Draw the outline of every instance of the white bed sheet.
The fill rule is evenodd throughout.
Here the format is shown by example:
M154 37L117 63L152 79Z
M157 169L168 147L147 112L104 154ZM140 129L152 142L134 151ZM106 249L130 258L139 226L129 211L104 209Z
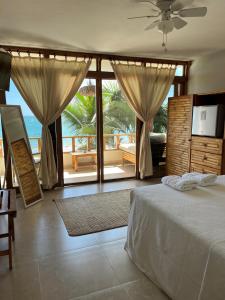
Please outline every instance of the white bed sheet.
M125 248L133 262L153 281L167 293L174 300L225 300L225 176L218 176L217 185L205 188L201 187L189 192L178 192L162 184L143 187L135 189L131 193L131 208L129 218L127 241Z

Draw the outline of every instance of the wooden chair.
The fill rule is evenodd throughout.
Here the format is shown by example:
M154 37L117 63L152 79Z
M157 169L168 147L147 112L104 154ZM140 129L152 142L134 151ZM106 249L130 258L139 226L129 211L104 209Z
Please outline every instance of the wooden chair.
M0 256L3 256L8 255L9 257L9 268L12 269L12 239L14 242L15 238L14 225L14 219L16 216L17 211L16 208L16 191L12 189L8 190L0 190L0 217L3 216L7 216L8 218L8 232L0 234L0 238L8 238L8 249L0 251Z

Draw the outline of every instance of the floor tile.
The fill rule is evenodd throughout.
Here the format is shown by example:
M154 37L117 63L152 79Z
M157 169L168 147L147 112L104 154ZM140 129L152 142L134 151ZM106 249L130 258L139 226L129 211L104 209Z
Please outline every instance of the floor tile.
M130 299L126 291L123 286L117 286L119 287L115 287L98 292L89 294L90 295L83 296L78 298L70 299L73 300L128 300Z
M68 299L75 297L82 296L93 292L112 287L119 284L119 282L110 264L104 255L100 254L100 248L95 248L97 249L85 250L83 252L66 254L59 257L49 258L41 260L39 265L40 271L40 279L43 295L43 299Z
M126 239L127 227L123 227L106 231L78 237L69 237L61 217L52 199L75 197L82 195L132 188L148 184L149 181L126 180L126 181L97 184L56 189L56 190L44 193L44 200L25 210L22 200L18 199L18 212L15 224L16 239L13 245L13 271L8 270L8 257L0 257L0 300L45 300L100 299L134 300L139 299L165 300L164 295L139 271L129 259L123 248ZM7 240L0 239L0 248L7 246ZM0 218L2 231L6 220ZM155 292L156 298L150 296Z
M138 269L134 264L129 258L125 250L124 249L125 239L117 243L115 243L111 245L107 245L103 246L102 250L105 254L106 256L109 260L112 267L115 272L115 273L121 284L127 282L133 281L139 279L146 278L144 274L138 270Z
M144 279L129 283L125 286L125 289L127 292L130 298L130 300L148 300L146 299L153 300L169 300L169 298L157 287L148 279Z
M41 294L39 278L39 272L37 263L32 263L30 264L26 264L14 267L13 271L9 271L8 268L4 270L2 268L0 271L0 299L3 300L41 300Z

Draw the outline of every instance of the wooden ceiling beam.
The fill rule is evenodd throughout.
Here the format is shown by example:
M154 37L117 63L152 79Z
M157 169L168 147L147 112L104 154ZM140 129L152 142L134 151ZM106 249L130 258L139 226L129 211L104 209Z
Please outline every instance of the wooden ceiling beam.
M173 64L178 65L190 65L192 61L176 60L166 59L156 58L138 57L128 56L109 54L100 53L78 52L63 50L58 50L42 48L31 47L17 46L4 45L0 45L0 49L1 47L7 51L14 52L23 52L39 54L43 54L44 56L48 55L54 55L65 56L76 57L93 58L97 59L97 58L109 60L126 61L134 62L151 63Z

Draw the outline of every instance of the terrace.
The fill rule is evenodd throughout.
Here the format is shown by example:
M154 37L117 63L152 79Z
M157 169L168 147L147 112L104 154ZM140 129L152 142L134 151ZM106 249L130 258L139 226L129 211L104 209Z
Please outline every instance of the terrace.
M70 184L79 183L97 180L97 160L96 139L96 135L76 135L72 136L63 136L63 153L64 175L64 184ZM136 133L121 133L117 134L103 134L104 162L104 180L134 177L136 168L135 163L136 154L135 153L135 143ZM155 177L161 177L165 171L165 162L159 163L155 161L159 158L164 160L166 153L164 146L166 145L162 141L155 143L153 135L152 146L152 151ZM35 137L29 137L29 138L35 162L40 160L41 144L41 138ZM5 171L4 164L3 142L1 138L0 140L0 173L1 181L3 181ZM13 171L13 177L14 185L17 185L15 174ZM76 158L76 164L74 161ZM37 169L39 165L37 164Z
M97 158L96 139L96 135L78 135L74 136L63 136L63 152L64 174L64 183L69 184L89 181L93 181L97 179ZM130 133L126 134L104 134L104 179L126 178L135 176L135 163L128 160L123 159L123 150L120 148L125 144L130 144L135 146L135 133ZM41 145L41 138L33 137L29 137L30 142L34 159L38 161L40 159ZM0 175L3 181L4 173L4 156L2 143L2 139L0 139ZM75 154L77 158L77 166L75 167L73 160ZM16 178L13 178L15 186L16 184ZM135 158L135 153L133 155Z

